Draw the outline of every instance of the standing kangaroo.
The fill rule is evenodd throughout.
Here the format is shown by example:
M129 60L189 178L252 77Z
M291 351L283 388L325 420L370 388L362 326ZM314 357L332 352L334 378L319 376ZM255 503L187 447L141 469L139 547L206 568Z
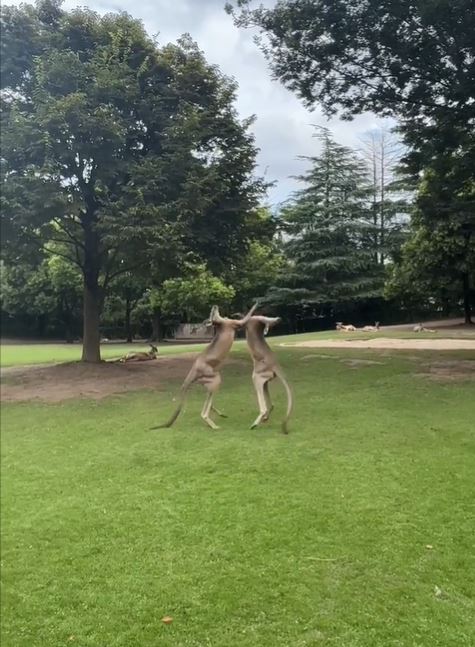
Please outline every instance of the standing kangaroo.
M259 408L259 414L250 428L254 428L262 422L267 421L273 408L269 392L269 382L278 377L284 386L287 396L287 412L282 424L282 433L288 434L287 424L293 407L292 392L283 372L274 354L264 338L268 330L280 321L279 317L273 318L262 316L251 316L246 325L246 340L254 365L252 377L257 396Z

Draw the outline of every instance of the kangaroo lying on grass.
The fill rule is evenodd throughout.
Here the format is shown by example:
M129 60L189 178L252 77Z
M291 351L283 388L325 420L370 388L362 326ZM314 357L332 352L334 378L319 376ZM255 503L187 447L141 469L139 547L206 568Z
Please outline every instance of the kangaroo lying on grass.
M365 332L370 332L379 331L380 327L380 326L379 322L375 322L375 325L373 326L368 325L363 327L361 330Z
M208 322L215 327L215 336L211 342L196 359L182 386L179 405L169 420L164 424L151 428L156 429L171 427L179 415L184 405L187 393L193 383L198 382L202 384L207 391L207 396L201 413L201 417L211 429L220 429L210 417L211 410L223 417L225 416L212 405L213 397L218 390L221 382L220 369L232 346L237 329L244 327L257 307L257 302L244 318L235 320L221 317L218 306L213 306Z
M158 352L158 348L152 344L150 344L150 351L142 352L130 352L123 356L110 362L114 362L125 363L128 362L136 362L147 361L151 360L156 359Z
M420 323L413 327L413 332L418 333L423 332L436 333L437 331L433 329L429 329L424 327L421 323Z
M336 325L336 330L338 331L342 331L353 332L357 330L355 326L351 324L347 325L345 325L341 322L337 322Z

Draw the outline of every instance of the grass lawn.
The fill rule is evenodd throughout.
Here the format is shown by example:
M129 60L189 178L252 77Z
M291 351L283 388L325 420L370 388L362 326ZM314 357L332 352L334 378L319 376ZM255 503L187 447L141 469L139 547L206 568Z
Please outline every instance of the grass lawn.
M171 430L147 431L170 414L178 382L169 383L167 391L146 391L95 401L79 400L57 405L14 403L2 407L2 559L3 583L2 644L6 647L186 647L319 647L470 647L474 646L475 591L474 522L475 480L474 381L435 382L416 375L427 358L475 357L475 353L445 353L379 354L367 351L325 350L326 358L308 357L308 349L278 351L295 391L296 405L289 436L280 435L279 424L284 408L281 386L270 387L277 403L269 426L251 431L247 428L257 413L247 364L226 366L216 404L229 415L218 432L204 427L198 417L204 395L200 388L192 391L187 409ZM349 367L340 359L350 357L383 362ZM171 626L160 621L166 614L174 617ZM248 360L239 348L232 355Z
M81 359L82 348L81 344L42 344L6 344L1 346L0 357L0 365L4 367L18 365L29 365L45 363L55 363L77 361ZM140 343L128 344L104 344L101 348L102 359L109 359L119 357L129 352L148 351L149 345ZM202 348L204 344L176 345L159 345L159 353L163 355L178 354L192 352Z

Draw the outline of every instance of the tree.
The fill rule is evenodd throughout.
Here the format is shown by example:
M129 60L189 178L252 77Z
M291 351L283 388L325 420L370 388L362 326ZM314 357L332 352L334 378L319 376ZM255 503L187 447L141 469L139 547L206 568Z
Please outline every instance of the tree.
M110 293L111 291L111 298L115 301L115 306L119 306L121 313L120 319L123 323L125 338L128 343L133 342L132 315L134 310L143 296L147 287L143 278L138 273L126 272L117 277L111 284Z
M77 322L79 318L82 298L81 291L81 277L76 267L51 250L51 254L42 260L34 259L13 265L2 264L2 310L17 321L25 323L29 331L42 335L48 330L62 333L67 342L71 342L77 331Z
M410 2L396 2L388 0L281 0L272 7L250 8L253 0L239 0L226 6L233 13L233 4L242 10L234 15L239 26L256 26L264 36L261 44L276 77L303 99L310 106L318 102L329 115L341 110L345 118L367 111L411 121L456 121L466 126L474 116L475 106L471 100L475 79L475 61L473 56L475 20L472 0L414 0Z
M270 8L250 9L251 0L238 0L234 3L242 12L233 14L238 25L257 26L263 36L261 44L276 77L300 96L307 105L320 104L328 115L339 113L347 120L366 111L397 118L399 130L408 149L405 156L406 168L416 180L423 174L428 181L419 199L419 216L424 219L427 230L437 236L440 227L454 238L453 244L465 254L464 290L465 316L470 319L472 241L475 233L475 103L472 96L475 83L475 53L474 48L475 14L472 0L415 0L411 2L395 2L391 0L282 0Z
M220 304L224 307L232 302L235 295L234 288L225 284L208 270L205 264L195 266L189 265L185 276L166 280L163 284L161 291L152 296L152 300L156 300L163 312L169 315L177 315L188 322L198 319L203 319L209 315L210 305Z
M45 260L48 278L51 287L54 291L57 303L56 309L58 318L64 327L64 333L66 341L72 342L79 326L77 325L80 320L80 315L82 303L81 275L77 267L62 256L59 256L53 252Z
M465 302L466 296L462 277L468 273L472 284L475 278L473 270L475 252L472 248L471 273L467 272L465 251L462 245L447 227L441 225L435 232L428 230L424 225L414 226L410 238L403 247L400 262L393 266L385 290L386 296L391 299L396 299L406 311L415 312L439 310L447 314ZM470 323L470 313L465 307L465 322Z
M400 141L393 133L382 129L371 131L361 138L361 145L360 152L368 167L371 187L371 207L375 236L374 244L375 248L375 257L380 265L384 265L388 261L397 257L404 242L412 194L408 189L400 175L399 166L403 152L403 147Z
M419 185L413 229L417 233L420 228L423 239L434 236L433 246L439 264L428 263L434 270L434 279L440 277L442 288L448 280L455 281L461 290L464 315L466 323L472 323L475 277L475 133L468 133L458 139L459 145L453 149L450 143L450 134L442 130L434 134L432 145L433 153L422 172L417 152L412 153L406 157L406 169L412 182ZM445 282L440 276L440 267L446 268ZM410 250L405 253L411 255Z
M246 226L264 186L252 177L257 152L248 129L251 120L239 121L234 106L236 85L207 63L196 45L186 36L177 44L159 48L145 32L141 24L124 13L100 15L86 9L63 12L60 0L40 0L36 6L2 7L2 167L3 237L11 257L33 248L48 247L48 240L61 243L64 257L77 265L83 275L84 299L83 361L100 361L99 321L103 302L112 279L150 264L162 251L175 248L196 249L222 263L246 249Z
M416 305L430 302L438 309L448 310L452 307L462 305L466 324L471 323L471 302L473 298L473 287L475 283L475 244L470 227L464 228L468 215L463 216L473 197L475 184L470 195L469 187L466 194L460 194L454 197L450 188L450 172L439 175L428 171L421 183L412 220L410 237L402 249L400 261L393 267L386 289L387 297L398 299L405 309L415 309ZM451 210L456 199L458 207L449 219L444 212L444 196L447 191ZM462 223L456 220L457 214L462 217Z
M34 329L37 334L44 334L48 322L46 313L52 313L56 306L56 299L48 277L46 263L35 267L24 264L13 266L2 265L2 311L18 320L24 320L30 329Z
M233 271L229 276L230 281L235 291L234 310L244 313L250 304L263 297L276 282L279 276L283 272L285 265L285 256L278 247L277 241L263 242L253 241L247 253L243 258L241 263Z
M282 212L281 216L290 239L286 245L286 253L289 261L284 273L275 287L270 290L267 299L274 303L285 303L289 305L315 305L324 310L344 307L353 302L369 300L382 295L382 272L375 254L375 230L370 202L371 189L364 163L350 150L336 143L327 129L321 129L317 135L323 145L320 156L309 158L311 169L299 179L307 185Z

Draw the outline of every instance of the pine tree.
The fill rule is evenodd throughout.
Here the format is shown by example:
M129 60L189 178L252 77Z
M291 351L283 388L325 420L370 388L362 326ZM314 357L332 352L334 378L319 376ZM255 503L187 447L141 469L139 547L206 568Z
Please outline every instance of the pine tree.
M345 308L348 304L381 296L383 280L381 266L375 253L375 228L370 204L371 189L365 164L351 150L336 143L327 129L320 129L316 136L322 143L322 153L316 157L304 158L311 162L311 170L298 178L307 186L297 193L291 204L284 209L282 215L285 229L289 237L286 247L289 264L276 286L268 294L269 301L289 305L317 305L322 310Z

